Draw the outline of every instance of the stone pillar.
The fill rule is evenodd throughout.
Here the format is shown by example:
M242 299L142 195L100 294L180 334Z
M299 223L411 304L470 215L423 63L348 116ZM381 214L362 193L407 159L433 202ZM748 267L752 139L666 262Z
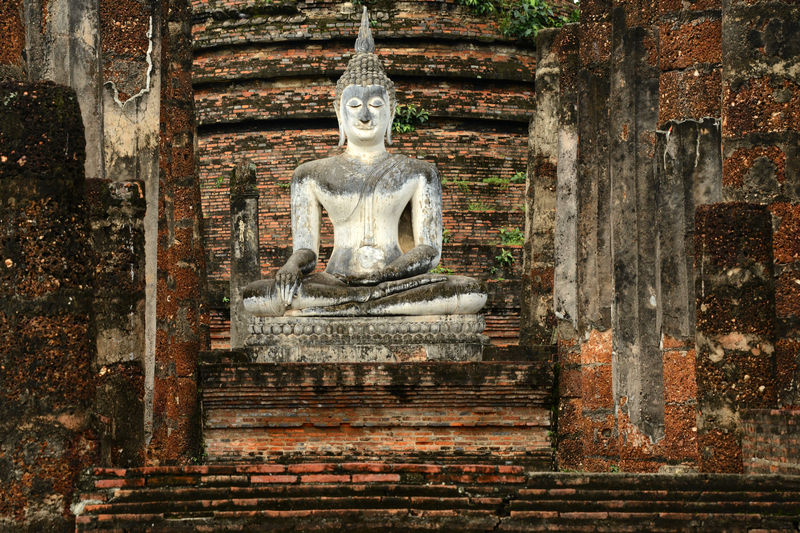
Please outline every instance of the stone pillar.
M695 248L697 329L696 335L697 355L698 432L701 469L706 472L742 472L741 435L739 412L741 408L760 408L773 405L776 399L774 337L775 302L772 261L772 218L766 206L740 203L725 203L699 206L696 213Z
M554 311L557 321L557 342L559 377L559 394L556 461L559 468L576 469L581 463L583 455L583 445L580 422L582 407L581 369L580 348L577 327L577 224L578 100L578 88L577 79L579 64L578 24L570 24L562 29L557 38L558 65L559 69L557 171L556 206L554 236Z
M612 303L609 153L609 112L611 33L611 1L595 0L581 5L578 87L578 129L577 224L577 300L578 332L580 336L581 391L583 460L579 466L588 470L608 470L616 460L616 434L613 399L611 393L611 307Z
M23 57L25 46L25 34L23 20L23 0L5 0L0 7L0 33L4 36L3 41L0 45L0 80L9 79L23 79L25 75L25 67Z
M614 300L612 308L613 346L613 390L615 407L618 411L620 432L631 433L621 439L628 444L637 440L633 434L640 434L655 442L664 437L663 375L658 322L656 187L653 164L655 138L658 116L658 32L651 19L654 15L642 1L632 5L615 3L613 10L610 113L609 118L612 242Z
M86 185L92 232L92 246L97 258L93 303L97 353L97 365L100 369L96 399L100 442L100 463L105 466L142 466L144 457L144 373L143 362L145 339L145 268L144 235L145 195L143 182L109 182L105 180L89 180Z
M776 289L778 378L781 382L780 403L784 406L800 406L800 278L800 47L797 42L800 28L800 4L776 0L749 1L732 0L723 4L722 17L723 93L722 137L725 194L727 199L768 204L773 216Z
M24 0L28 64L30 78L34 80L49 80L75 88L79 100L86 134L86 175L87 179L104 178L102 98L102 76L100 64L100 13L99 0Z
M251 160L244 159L238 163L233 172L230 189L231 245L230 288L230 345L232 349L242 348L248 335L248 318L243 308L242 290L248 284L261 278L259 255L258 208L258 196L256 166Z
M560 30L546 29L539 32L536 40L537 60L535 83L536 87L536 113L530 127L531 147L527 175L525 242L523 264L523 297L521 311L520 345L533 346L536 351L550 351L554 320L553 308L554 226L556 207L556 185L559 97L558 57L553 43Z
M0 484L0 531L66 531L74 528L69 509L74 486L82 470L98 462L91 410L97 379L92 319L92 295L95 264L84 194L84 134L77 97L74 90L49 83L0 82L0 274L0 462L3 480Z
M153 433L148 452L148 461L154 464L185 463L196 453L199 446L197 396L197 352L208 348L208 316L204 306L205 258L202 242L202 220L199 185L195 161L195 122L193 92L191 82L192 51L191 40L191 12L188 0L164 0L161 13L162 79L170 82L161 84L160 184L159 189L156 311L157 325L154 382Z

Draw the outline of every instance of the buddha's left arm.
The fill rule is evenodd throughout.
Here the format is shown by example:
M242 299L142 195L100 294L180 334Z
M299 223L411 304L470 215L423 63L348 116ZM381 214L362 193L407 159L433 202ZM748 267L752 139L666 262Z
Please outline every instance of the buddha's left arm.
M429 272L434 267L438 264L441 254L442 232L442 202L441 181L435 167L431 165L420 179L420 183L411 200L412 227L415 247L407 252L385 267L383 274L384 280L392 280L405 278Z

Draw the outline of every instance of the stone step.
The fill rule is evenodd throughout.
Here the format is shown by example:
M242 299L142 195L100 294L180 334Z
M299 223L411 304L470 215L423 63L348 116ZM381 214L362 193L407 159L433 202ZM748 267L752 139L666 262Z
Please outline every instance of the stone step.
M333 531L344 527L360 531L406 531L429 530L480 531L754 531L796 531L800 515L800 476L772 476L534 473L518 465L360 462L336 463L251 464L123 469L95 469L81 482L85 490L78 499L77 531Z

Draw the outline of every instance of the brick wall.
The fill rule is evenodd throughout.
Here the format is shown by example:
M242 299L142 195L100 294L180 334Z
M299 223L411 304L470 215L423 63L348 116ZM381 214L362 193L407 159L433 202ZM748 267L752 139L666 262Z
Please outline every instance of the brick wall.
M794 409L743 409L741 413L743 435L742 446L742 457L745 474L779 474L798 475L800 471L800 461L796 452L800 446L800 410Z
M558 58L560 88L537 88L537 98L546 101L542 90L559 91L559 186L565 189L557 201L562 213L577 212L575 228L567 215L556 224L556 311L562 319L558 326L560 373L559 463L567 468L652 470L680 465L712 471L742 471L741 432L736 414L741 408L794 405L797 367L796 261L797 131L794 121L797 49L789 44L797 16L795 6L783 2L683 3L664 0L657 3L583 2L580 24L563 29L552 45ZM762 232L737 257L712 258L716 248L757 230ZM773 232L763 224L757 204L770 206ZM753 268L756 273L745 281L734 274ZM707 265L726 264L728 278ZM773 280L761 278L774 270L774 316L771 305ZM577 251L570 248L569 230L577 236ZM562 171L578 178L574 191ZM706 217L693 222L696 208Z
M288 187L293 169L302 162L337 154L338 135L332 107L334 85L351 54L360 13L340 11L342 4L334 2L305 2L273 9L253 2L194 1L194 44L195 48L194 81L199 123L199 152L209 276L216 288L211 299L217 307L218 346L224 346L225 311L221 301L229 267L228 182L237 157L245 156L256 162L260 195L261 264L264 275L271 276L291 252ZM436 163L443 180L444 224L448 232L442 264L456 273L482 278L519 278L522 259L517 246L505 247L516 256L513 267L503 270L496 259L501 250L499 228L523 228L523 185L486 185L482 180L492 177L508 178L526 170L528 121L534 109L533 82L535 52L503 37L491 17L476 17L454 2L436 0L403 5L383 4L370 7L377 50L397 87L399 103L412 103L429 111L432 120L411 133L395 135L389 150ZM487 334L498 344L517 343L519 301L502 298L488 303ZM330 224L323 221L323 248L332 241ZM288 11L297 17L287 22Z
M550 469L549 411L551 374L546 364L527 365L506 363L418 363L384 364L263 364L203 365L201 373L204 445L208 460L216 462L267 461L297 457L376 458L406 461L434 455L441 461L513 461Z
M79 106L74 90L48 83L1 82L0 89L0 145L4 148L0 163L0 220L4 229L0 242L0 393L0 468L3 480L0 486L0 529L7 531L33 530L63 532L73 529L69 507L74 487L82 470L98 462L98 443L94 425L92 405L99 376L94 365L92 294L95 272L88 212L83 196L85 144Z

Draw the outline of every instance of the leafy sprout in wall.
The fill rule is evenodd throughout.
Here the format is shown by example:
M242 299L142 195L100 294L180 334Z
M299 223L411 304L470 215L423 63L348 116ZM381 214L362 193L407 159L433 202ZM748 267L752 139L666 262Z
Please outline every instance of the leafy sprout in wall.
M508 250L501 248L500 253L495 258L497 265L490 268L490 276L497 276L497 279L504 279L503 274L509 270L513 264L514 260L513 254Z
M423 108L419 108L413 104L401 104L397 106L394 122L392 125L392 131L395 133L407 133L415 131L418 126L423 124L429 120L429 112Z
M516 172L510 179L510 183L519 184L525 183L525 182L527 178L527 173L524 171L519 171L521 172Z
M430 272L433 273L439 274L452 275L455 273L453 269L447 268L440 264L433 268Z
M567 14L557 12L544 0L458 0L460 4L466 6L474 13L481 16L492 15L496 18L505 36L515 38L533 40L541 29L552 27L560 27L566 24L577 21L579 16L579 4L575 2L575 8Z
M502 244L514 245L519 245L523 244L524 240L524 236L522 230L518 228L506 227L502 227L499 231L500 235L500 239Z
M442 232L442 242L445 244L450 242L452 238L452 233L450 229L444 228Z

